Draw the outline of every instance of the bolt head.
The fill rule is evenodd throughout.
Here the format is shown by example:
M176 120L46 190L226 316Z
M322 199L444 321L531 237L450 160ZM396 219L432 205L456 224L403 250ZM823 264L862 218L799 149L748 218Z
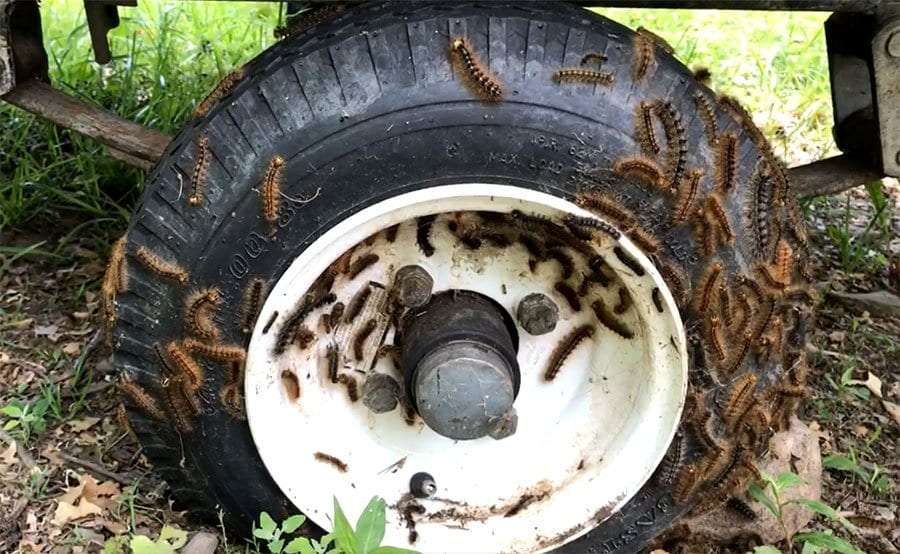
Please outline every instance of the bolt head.
M395 278L395 288L399 302L405 307L410 308L414 308L424 306L430 299L434 282L433 279L425 269L417 265L410 265L400 268L397 272Z
M410 484L410 492L417 498L430 498L436 493L437 489L436 483L434 479L430 474L423 472L418 472L411 477Z
M362 403L374 413L386 413L392 411L397 407L401 393L401 388L397 380L389 375L380 373L372 373L366 380L363 385Z
M511 408L509 412L500 418L493 429L489 432L489 436L497 440L501 440L514 434L517 429L518 417L515 409Z
M534 336L545 334L554 330L559 317L559 310L556 304L550 298L543 294L539 293L533 293L528 295L520 301L517 310L517 318L519 323L525 331Z

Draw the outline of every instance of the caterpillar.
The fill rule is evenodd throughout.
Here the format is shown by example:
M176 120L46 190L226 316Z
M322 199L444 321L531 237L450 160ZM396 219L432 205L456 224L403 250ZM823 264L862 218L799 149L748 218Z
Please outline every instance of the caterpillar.
M724 234L725 243L730 244L734 242L735 238L735 234L731 225L727 214L723 206L721 198L715 192L706 197L706 205L707 209L712 216L722 234Z
M654 287L651 292L651 297L655 307L658 313L664 313L664 305L661 293L658 287Z
M281 373L281 382L289 401L293 403L299 399L301 391L299 382L296 375L291 370L283 370Z
M683 306L687 296L687 290L690 285L689 278L685 272L673 262L664 262L656 264L663 279L668 286L676 302L679 307Z
M697 484L697 476L696 465L692 464L685 467L678 475L674 486L672 492L673 499L678 503L684 503L692 496Z
M239 420L246 420L243 410L243 402L242 389L239 383L230 383L225 385L220 389L219 398L227 413L232 417Z
M550 356L550 362L544 374L544 380L549 382L554 380L568 357L573 353L580 343L594 335L594 328L590 325L583 325L576 328L563 338L563 340L559 343Z
M345 386L348 397L351 402L356 402L359 398L357 381L353 376L345 374L338 375L338 382Z
M720 362L725 361L727 354L721 335L721 323L719 317L714 315L707 319L707 342L711 347L716 359Z
M620 315L624 314L630 307L632 304L632 300L630 295L627 290L623 287L619 287L618 292L618 303L614 306L613 311L615 314Z
M209 288L192 293L186 300L185 315L185 322L189 332L199 337L210 340L218 338L219 331L213 320L213 314L217 308L220 300L220 294L217 288Z
M344 313L344 322L348 324L352 323L359 314L368 300L371 293L371 287L367 284L352 297Z
M756 268L757 274L762 277L763 285L771 291L777 294L781 293L787 288L786 284L780 281L777 273L777 269L773 271L767 264L759 264Z
M583 193L576 198L576 203L580 206L602 217L608 218L614 222L627 227L637 219L633 214L610 197L597 193L590 192Z
M682 182L678 189L673 217L672 221L674 225L678 225L686 221L688 217L691 213L700 189L700 181L704 174L702 169L696 168L687 173L687 179Z
M636 128L635 132L643 153L647 155L657 155L660 151L660 147L658 142L653 120L653 104L645 102L640 102L636 107Z
M762 163L757 167L751 182L750 193L750 215L756 241L755 248L757 255L762 256L769 251L772 232L770 225L769 216L773 199L772 194L772 179L771 174Z
M276 320L279 314L277 310L270 315L269 319L264 326L262 330L262 334L266 335Z
M314 458L318 461L331 465L337 469L340 473L346 473L348 469L348 465L336 457L331 455L320 452L314 452Z
M686 413L685 418L687 422L687 426L693 436L705 451L710 451L719 450L719 446L717 442L710 432L708 426L710 414L706 406L705 394L701 393L695 393L688 398L690 402L690 409L686 408Z
M594 52L589 52L583 56L580 62L580 65L584 66L592 62L597 62L598 67L608 60L607 56L605 54Z
M125 266L125 246L127 235L123 235L114 244L111 250L109 260L101 288L103 295L112 299L117 294L127 290L128 282L128 275Z
M570 82L577 82L589 84L610 85L614 82L614 76L612 73L595 70L591 70L579 68L565 68L556 71L553 75L553 81L560 84Z
M563 281L560 281L555 284L555 290L561 294L574 312L580 312L582 308L580 300L576 291L569 285Z
M701 280L701 284L698 290L699 294L695 297L695 309L698 314L706 314L714 300L714 292L719 279L724 268L723 264L719 261L716 261L707 268Z
M546 235L548 244L554 242L560 245L564 245L586 256L593 254L593 249L587 244L579 239L566 228L543 216L532 214L527 214L518 210L513 210L512 215L516 224L527 230L539 235Z
M737 138L732 132L724 135L720 138L716 155L717 183L718 189L724 193L728 192L734 188L737 169Z
M190 401L185 393L183 384L181 380L177 378L172 378L163 384L163 397L165 403L178 431L186 434L192 432L193 426L190 418L195 415L195 405Z
M480 60L474 53L465 38L459 37L452 39L451 46L454 62L454 67L463 72L466 80L480 98L487 101L499 101L503 95L503 90L499 81L485 67Z
M321 288L313 286L320 290L312 290L306 293L297 309L288 317L279 331L275 344L274 353L280 356L290 343L300 340L301 348L305 348L302 344L308 345L312 340L311 332L301 325L309 313L325 305L335 301L336 297L334 293L322 294Z
M746 502L736 497L730 497L726 503L727 508L736 513L746 520L751 521L756 520L758 516Z
M237 83L245 77L245 68L241 67L234 70L224 77L216 86L197 106L194 111L194 117L197 118L207 115L214 104L232 92Z
M679 114L670 101L660 100L655 105L656 111L663 125L667 146L667 171L668 187L674 191L678 189L684 176L688 151L686 133Z
M234 345L210 344L191 338L184 340L184 347L189 351L211 360L223 362L236 362L241 363L245 360L246 352L243 348Z
M211 155L209 147L209 140L207 136L201 136L197 144L196 160L192 173L190 183L191 191L188 197L188 204L195 207L200 205L208 176Z
M641 227L635 226L626 231L627 236L643 251L648 254L653 254L659 251L660 245L658 240L651 234Z
M739 440L745 447L754 450L761 449L770 433L770 420L769 416L766 412L758 403L751 407L740 421L741 433Z
M419 248L425 255L427 257L434 255L435 249L430 240L432 226L437 216L435 215L428 215L417 218L416 223L417 227L416 232L416 241Z
M151 396L141 387L135 383L130 381L121 381L118 385L119 390L130 402L133 405L152 418L163 421L167 419L164 412L159 406L155 399Z
M639 180L649 184L655 187L661 187L664 180L663 172L654 161L645 158L635 157L618 160L613 164L613 171L617 174Z
M377 325L376 319L372 318L365 322L365 323L355 334L353 342L354 359L358 361L362 360L364 352L363 348L367 339L375 329Z
M633 47L635 55L632 66L632 77L635 82L641 81L646 75L655 58L655 50L653 40L641 33L635 33Z
M176 263L167 261L143 246L140 246L135 253L137 260L149 270L163 278L176 281L180 283L185 283L188 278L187 272Z
M731 329L734 327L735 319L735 310L733 309L730 291L724 282L718 289L718 296L721 319L723 322L726 329Z
M757 384L758 378L756 374L752 372L748 372L736 380L727 398L722 414L723 419L729 431L733 431L739 421L750 408L755 399L755 388Z
M379 260L379 256L373 253L369 253L359 257L351 263L348 269L348 275L350 280L354 279L365 270L374 264Z
M706 210L699 208L695 211L692 223L694 234L705 256L710 257L715 253L717 244L716 237L712 224L708 219Z
M179 345L177 341L172 341L167 344L165 348L166 359L174 364L175 376L185 378L192 391L195 391L202 386L204 378L204 373L203 369L190 354L189 354Z
M776 246L776 252L774 265L775 267L775 276L778 282L786 286L790 284L792 280L793 262L793 251L789 243L785 239L780 239Z
M542 261L546 259L547 255L543 244L536 238L531 235L524 233L519 233L519 241L525 248L534 261ZM534 271L534 267L532 267L532 271Z
M338 301L333 307L330 313L325 316L325 331L330 332L339 325L344 313L345 307L344 303Z
M567 280L572 276L574 269L574 263L571 257L560 248L552 248L547 251L547 255L558 262L561 268L561 280Z
M247 334L251 333L260 309L262 305L262 301L265 291L265 280L258 278L252 280L244 291L239 306L239 314L240 328L242 333Z
M494 246L498 248L504 248L509 247L512 243L508 236L502 233L498 232L488 232L483 235L483 237L485 240Z
M700 83L708 85L711 81L712 76L709 68L704 66L700 66L693 69L694 78Z
M757 281L742 274L737 277L738 285L746 288L752 292L756 299L757 303L762 301L766 296L762 288Z
M270 223L275 223L278 217L278 211L280 200L282 177L284 164L284 160L280 155L275 155L270 161L262 182L260 189L260 193L262 197L263 214L265 219Z
M625 339L631 339L634 335L632 331L623 323L618 320L608 309L602 299L596 299L591 306L598 321L613 332Z
M678 475L678 471L683 465L687 454L685 442L682 431L678 431L675 436L661 466L657 471L657 481L662 484L667 485L672 485L676 480Z
M703 123L708 144L712 147L717 147L719 143L719 130L715 110L712 103L706 95L701 92L697 92L693 97Z
M385 238L389 243L394 243L397 237L399 229L399 224L396 224L389 227L384 230Z
M599 231L609 236L617 241L621 236L620 232L615 228L604 221L596 219L576 216L568 213L564 221L571 229L594 230Z
M674 52L674 49L669 42L656 33L641 26L636 29L637 33L646 37L655 45L657 45L670 54Z
M304 325L300 325L296 330L291 341L299 346L300 350L304 350L310 346L316 337L314 332Z
M330 382L334 384L338 383L339 355L338 346L334 343L329 343L326 348L326 362L327 372Z
M635 259L630 256L619 246L614 246L613 252L620 262L633 272L637 276L642 278L645 274L645 270Z

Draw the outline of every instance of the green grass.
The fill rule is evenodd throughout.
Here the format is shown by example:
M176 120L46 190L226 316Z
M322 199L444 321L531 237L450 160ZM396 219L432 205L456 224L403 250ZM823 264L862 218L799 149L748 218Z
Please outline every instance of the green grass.
M227 72L256 55L273 42L272 29L279 23L279 4L262 2L140 2L138 8L119 8L123 24L109 35L115 60L105 67L94 64L81 2L75 0L46 0L42 5L45 42L49 54L51 79L58 88L140 123L172 134L189 118L194 106ZM606 14L630 26L642 25L662 35L675 46L678 56L690 66L704 65L712 70L714 88L743 100L787 160L798 162L816 158L833 149L822 14L792 14L648 10L602 10ZM84 234L123 227L141 186L144 174L108 157L100 145L0 103L0 233L61 232ZM48 255L54 252L45 248L24 255Z

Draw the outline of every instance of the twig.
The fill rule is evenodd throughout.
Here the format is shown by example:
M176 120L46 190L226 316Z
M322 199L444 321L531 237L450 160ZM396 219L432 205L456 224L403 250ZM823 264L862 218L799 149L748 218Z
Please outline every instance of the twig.
M16 444L16 453L23 464L30 470L34 469L36 465L35 461L23 446L4 430L0 427L0 439L9 444Z
M124 485L128 485L132 482L130 478L121 474L113 472L96 463L78 458L62 452L57 455L62 459L89 470L98 475L115 481Z

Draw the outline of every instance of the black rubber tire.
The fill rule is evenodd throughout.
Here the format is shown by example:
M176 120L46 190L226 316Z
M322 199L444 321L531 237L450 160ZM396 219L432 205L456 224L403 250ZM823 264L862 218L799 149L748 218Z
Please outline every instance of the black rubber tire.
M585 10L562 3L493 2L448 4L378 3L353 8L277 44L246 66L241 80L202 117L194 120L176 137L151 175L126 237L124 264L111 263L111 275L124 271L128 282L107 287L116 364L123 371L129 419L145 450L180 501L213 521L221 508L234 530L245 533L262 510L278 518L294 510L259 460L246 420L223 407L219 394L231 374L223 365L202 361L205 376L199 392L200 414L192 417L166 399L171 382L155 348L188 335L183 318L186 297L192 290L218 288L221 300L215 319L225 343L244 344L236 305L254 278L271 284L316 237L352 213L393 195L445 183L482 182L529 187L583 203L588 194L602 192L636 215L637 223L662 245L654 258L676 292L678 275L685 279L680 305L692 348L690 400L682 430L655 477L620 511L560 551L634 553L704 497L719 502L751 476L748 466L770 434L788 418L804 385L803 347L810 314L803 282L805 234L781 167L749 120L729 102L721 102L658 44L640 48L649 39ZM634 117L641 102L667 101L683 121L686 170L704 169L699 196L714 191L718 155L733 135L736 173L720 197L736 240L705 251L701 239L711 231L671 222L676 200L669 191L612 171L616 161L641 154ZM716 363L707 318L713 308L729 318L717 285L708 310L698 311L704 273L718 260L724 265L720 278L735 305L757 287L739 277L744 274L763 289L744 332L723 337L728 362ZM502 102L480 102L448 63L449 36L467 36L476 54L489 64L506 91ZM285 158L285 194L316 199L308 203L283 201L275 234L263 216L257 188L273 155ZM589 51L606 54L601 69L615 76L612 85L554 82L553 73L562 67L577 66ZM187 202L201 137L207 137L211 156L205 189L198 207ZM185 270L185 283L152 269L146 251ZM699 94L711 105L720 141L713 141L694 96ZM789 286L764 284L759 265L789 278ZM635 56L652 56L643 78L633 80ZM781 349L765 357L761 347L778 340ZM664 154L668 151L662 126L656 127Z

